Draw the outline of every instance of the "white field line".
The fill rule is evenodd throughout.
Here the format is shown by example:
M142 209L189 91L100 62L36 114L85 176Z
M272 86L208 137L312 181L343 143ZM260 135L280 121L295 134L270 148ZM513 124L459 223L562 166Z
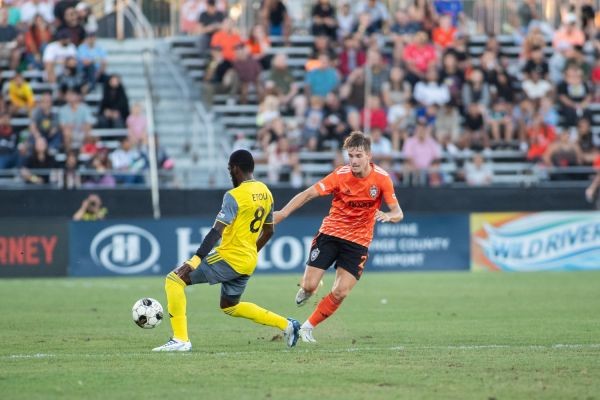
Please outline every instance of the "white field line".
M600 349L600 343L595 343L591 344L563 344L541 345L502 345L498 344L476 345L427 346L404 346L382 347L354 347L343 349L329 349L316 345L309 348L303 348L283 351L306 353L332 353L394 351L431 350L473 350L506 349L543 350L584 349ZM45 353L25 354L16 354L0 356L0 359L8 360L31 359L36 359L56 357L69 357L92 358L146 356L155 353L149 352L117 353L71 353L49 354ZM204 351L197 351L182 353L167 353L173 356L192 356L201 354L204 355L224 357L235 355L264 354L264 351L249 350L251 351L219 352L215 353Z

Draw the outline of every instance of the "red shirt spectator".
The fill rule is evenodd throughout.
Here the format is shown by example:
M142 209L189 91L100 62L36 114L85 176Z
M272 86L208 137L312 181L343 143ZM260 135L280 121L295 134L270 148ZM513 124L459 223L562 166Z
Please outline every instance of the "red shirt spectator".
M436 58L436 53L435 48L431 45L426 43L427 38L426 33L421 31L415 35L416 38L414 43L411 43L405 46L403 53L403 58L409 64L409 68L420 75L424 75L431 63L435 62Z
M240 44L244 44L239 34L234 30L233 23L230 19L226 19L223 24L223 28L214 34L211 40L210 46L220 48L224 59L230 62L234 62L236 58L236 49Z
M381 107L381 103L378 96L371 96L369 99L369 110L370 115L369 120L369 126L372 128L377 128L383 131L387 128L387 118L385 110ZM361 120L361 124L364 125L367 117L367 108L361 110L360 115Z
M542 115L538 114L536 117L533 125L528 129L527 133L529 140L529 149L527 155L527 159L532 161L541 160L549 145L556 140L556 133L553 127L545 123Z
M445 15L440 18L440 25L433 30L432 37L433 42L442 48L446 48L452 44L458 29L452 26L452 21L450 15Z

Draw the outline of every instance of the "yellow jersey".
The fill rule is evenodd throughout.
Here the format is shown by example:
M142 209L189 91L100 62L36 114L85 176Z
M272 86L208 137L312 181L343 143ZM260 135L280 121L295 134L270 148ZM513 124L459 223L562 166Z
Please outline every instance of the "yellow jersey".
M238 187L229 190L224 196L222 207L216 219L227 226L223 232L221 242L215 249L221 258L240 274L251 275L255 269L258 259L258 253L256 243L261 233L264 224L273 224L273 198L271 192L264 183L254 180L243 181Z

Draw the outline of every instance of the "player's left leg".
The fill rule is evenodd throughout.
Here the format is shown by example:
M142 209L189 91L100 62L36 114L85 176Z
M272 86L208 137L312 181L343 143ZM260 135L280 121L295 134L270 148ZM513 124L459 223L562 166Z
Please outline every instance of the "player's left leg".
M302 324L301 328L300 335L304 342L315 343L316 341L312 335L312 330L319 324L334 314L344 300L359 280L365 263L367 259L368 252L367 248L347 241L339 241L340 251L336 263L336 277L331 292L321 300L309 318Z
M300 325L297 320L283 317L271 311L249 302L239 302L250 276L243 275L227 281L222 282L220 306L222 311L229 316L248 319L258 324L275 327L283 331L286 338L286 343L288 347L294 347L297 341Z

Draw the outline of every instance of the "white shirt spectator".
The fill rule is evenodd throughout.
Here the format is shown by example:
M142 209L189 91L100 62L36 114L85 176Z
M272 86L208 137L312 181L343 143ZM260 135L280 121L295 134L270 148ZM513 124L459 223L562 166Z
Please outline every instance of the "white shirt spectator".
M59 41L55 41L48 44L44 50L43 59L43 63L50 62L54 64L58 62L62 63L69 57L77 57L77 49L74 44L70 43L64 47Z
M465 165L465 175L467 184L471 186L480 186L489 185L492 183L493 173L489 165L484 163L479 165L479 166L474 163L470 162Z
M113 169L125 171L132 170L136 162L140 157L139 151L132 149L126 150L121 148L117 148L109 155L112 165Z
M391 141L387 137L383 136L378 136L377 140L373 140L371 144L371 152L373 157L375 158L383 156L391 156L393 149Z
M426 106L429 106L435 104L440 106L445 104L450 101L450 93L448 87L445 85L441 85L435 82L427 82L419 81L415 86L414 98L420 103Z
M338 38L342 39L353 33L355 26L356 21L355 16L351 13L344 15L340 12L337 13L338 31Z
M552 89L552 85L547 81L542 79L537 81L531 80L529 79L524 81L522 86L523 90L529 99L540 99L546 96Z
M54 21L53 8L53 4L42 0L31 0L24 3L21 7L21 21L29 24L32 22L34 17L38 14L42 16L46 22L51 23Z

